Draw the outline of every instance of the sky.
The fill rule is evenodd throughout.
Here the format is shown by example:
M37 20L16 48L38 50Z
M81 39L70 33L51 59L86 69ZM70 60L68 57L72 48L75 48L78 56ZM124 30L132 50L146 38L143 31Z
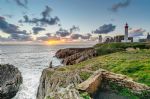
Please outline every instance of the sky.
M124 25L128 22L129 26L130 35L136 37L142 37L146 35L150 30L150 12L149 14L150 6L150 0L0 0L0 42L9 41L46 41L50 39L60 39L64 38L78 40L76 39L81 39L88 40L92 37L100 34L106 36L112 36L124 34Z

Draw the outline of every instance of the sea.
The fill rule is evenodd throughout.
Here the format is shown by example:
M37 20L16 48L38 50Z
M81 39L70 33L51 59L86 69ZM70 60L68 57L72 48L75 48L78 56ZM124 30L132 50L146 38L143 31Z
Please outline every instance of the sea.
M55 55L56 51L60 50L58 49L71 48L77 48L90 47L94 45L94 43L81 43L83 44L78 43L80 44L75 44L57 45L30 45L22 44L16 45L18 44L4 44L0 45L0 64L11 64L15 66L19 69L21 73L23 78L23 82L18 92L14 98L12 99L36 99L37 90L39 85L40 77L42 73L43 69L48 68L49 66L49 64L52 60L53 66L62 66L61 61L61 60L56 58Z

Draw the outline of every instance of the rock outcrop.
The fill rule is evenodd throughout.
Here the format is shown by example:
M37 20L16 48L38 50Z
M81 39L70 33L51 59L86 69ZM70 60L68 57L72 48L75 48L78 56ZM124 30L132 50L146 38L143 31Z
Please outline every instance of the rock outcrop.
M0 65L0 99L10 99L15 96L19 89L20 84L21 86L22 81L22 77L20 71L12 65L5 64L7 65Z
M121 95L118 93L123 89L129 89L132 93L134 95L138 97L140 97L140 99L149 99L150 97L150 87L146 86L146 85L135 82L130 78L124 75L118 74L117 74L101 69L95 72L94 73L91 77L83 82L83 80L80 74L81 73L88 71L83 69L82 70L66 71L59 67L57 68L49 68L44 70L41 77L39 88L38 87L37 99L61 99L84 99L81 97L81 93L84 92L88 92L92 99L131 99L127 96ZM108 97L112 97L114 98L106 98L106 94L107 96ZM114 90L111 86L115 87L116 88ZM98 97L105 97L103 98L96 98ZM116 87L120 88L122 89L120 89L117 89ZM146 94L144 93L142 92L146 92Z
M49 99L80 99L80 95L78 90L75 89L76 85L82 82L82 79L81 81L80 77L77 72L68 72L70 71L66 72L60 71L59 72L54 68L47 68L49 69L45 69L42 73L41 79L40 80L40 84L38 88L37 97L37 99L46 99L44 98Z
M67 48L65 49L61 49L56 52L55 56L58 58L65 58L74 54L80 52L91 49L94 49L92 48Z
M58 51L57 52L55 56L58 58L59 58L63 59L62 63L65 65L72 65L86 60L93 57L97 56L96 50L93 48L69 48L65 49L62 49Z

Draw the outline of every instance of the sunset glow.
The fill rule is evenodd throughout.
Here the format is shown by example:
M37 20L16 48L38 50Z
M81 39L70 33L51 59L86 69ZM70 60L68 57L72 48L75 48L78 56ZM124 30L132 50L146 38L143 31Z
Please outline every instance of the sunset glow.
M55 45L64 44L66 42L63 38L62 40L49 40L45 42L47 45Z

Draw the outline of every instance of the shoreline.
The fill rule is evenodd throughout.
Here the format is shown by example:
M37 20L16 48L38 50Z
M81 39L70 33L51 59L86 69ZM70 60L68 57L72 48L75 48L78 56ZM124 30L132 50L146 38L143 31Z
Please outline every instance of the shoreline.
M146 57L148 57L150 52L148 45L144 43L134 43L130 44L129 42L128 44L122 43L124 44L118 43L114 43L110 44L105 44L95 45L91 48L87 47L88 48L70 48L58 49L56 53L54 53L52 61L56 61L55 57L56 58L57 58L59 62L61 61L63 62L63 66L57 65L57 66L53 68L49 68L49 65L42 67L45 70L39 70L43 72L39 80L38 93L33 92L37 95L37 99L42 99L46 98L47 99L53 98L62 99L60 98L66 99L66 97L70 97L70 99L79 99L85 97L97 99L99 99L95 97L103 97L104 94L111 95L114 97L121 97L117 99L120 99L124 97L124 98L129 95L130 95L131 99L134 97L136 99L140 99L136 97L143 96L150 98L149 97L149 92L149 87L143 87L146 85L150 86L149 82L148 81L148 77L142 82L138 81L136 77L132 76L132 72L135 73L142 67L137 65L131 64L135 62L128 63L129 67L126 68L126 65L121 66L120 62L121 63L126 64L125 60L129 61L129 59L132 55L132 57L130 61L134 60L139 64L145 66L145 67L142 68L148 68L143 64L146 64L145 61L141 61L139 60L146 59L150 59ZM109 81L105 81L105 79L108 79L107 76L104 76L103 71L101 74L101 70L104 69L108 71L106 74L111 74L115 71L115 80L121 79L120 78L116 75L121 74L128 75L124 78L121 78L123 79L128 78L124 81L126 82L137 88L144 88L148 89L147 91L142 91L141 89L140 96L138 91L137 90L133 93L132 87L126 88L122 87L122 85L118 86L119 84L117 82L121 82L120 83L124 80L120 80L116 82L115 83L113 82L108 83ZM96 79L94 75L96 71L97 73L101 75L96 77L99 77L97 78ZM110 81L113 81L113 80L112 76L108 76ZM132 78L131 82L135 82L135 84L127 82L131 78ZM144 73L141 73L141 75L144 74L148 76L148 72ZM108 89L104 89L103 90L104 86L109 88ZM124 73L128 73L128 71L130 72L131 71L130 75ZM91 77L96 80L89 80ZM143 78L139 76L138 79L143 79ZM82 87L81 85L88 86L86 87ZM116 72L114 67L118 69ZM132 67L136 69L133 71ZM138 55L138 59L134 58L135 57L137 57ZM144 72L144 70L143 70L139 72ZM91 93L89 93L93 90L95 90ZM124 86L128 85L129 84L125 84ZM93 51L93 47L94 49L96 51ZM137 84L137 82L142 84ZM86 82L90 82L91 83L86 83ZM115 86L110 86L110 85L114 85ZM119 92L116 90L120 90L120 91ZM122 46L123 44L123 48L122 50ZM110 47L111 45L111 49L110 51ZM96 82L99 81L101 82ZM114 88L116 89L111 89Z

